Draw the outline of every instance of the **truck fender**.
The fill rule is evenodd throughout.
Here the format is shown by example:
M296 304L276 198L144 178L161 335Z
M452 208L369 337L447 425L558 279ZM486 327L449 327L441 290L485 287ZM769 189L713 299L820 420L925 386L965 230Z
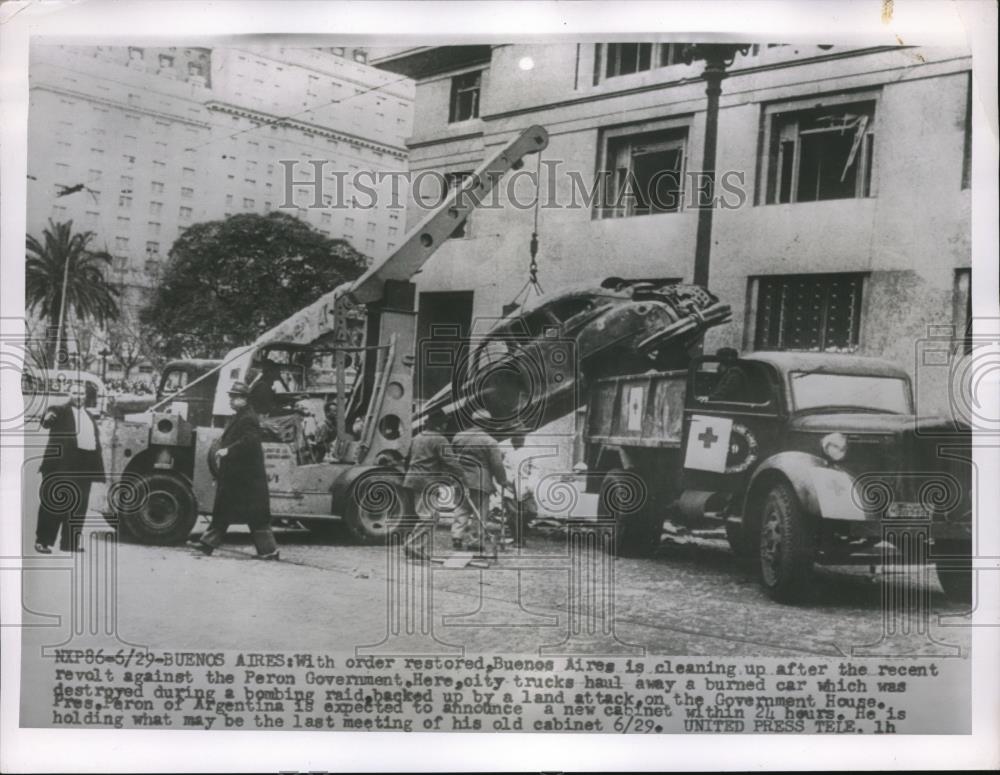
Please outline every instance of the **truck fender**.
M812 472L818 469L829 470L825 461L817 456L804 452L796 451L785 451L772 456L761 463L752 476L744 497L743 512L744 520L755 517L753 511L755 502L769 485L777 480L782 480L791 485L806 512L816 517L823 516Z
M349 496L351 489L356 482L364 476L374 473L379 473L394 481L401 489L404 475L400 470L376 465L355 465L346 469L331 483L330 488L333 508L331 513L340 514L341 510L337 508L337 504L343 504Z

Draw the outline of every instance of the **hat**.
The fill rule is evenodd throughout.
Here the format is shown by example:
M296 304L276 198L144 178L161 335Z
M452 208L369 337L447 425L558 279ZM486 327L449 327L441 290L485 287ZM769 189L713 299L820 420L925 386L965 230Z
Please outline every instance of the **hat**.
M228 395L235 396L249 397L249 391L247 385L241 381L235 381L228 391Z

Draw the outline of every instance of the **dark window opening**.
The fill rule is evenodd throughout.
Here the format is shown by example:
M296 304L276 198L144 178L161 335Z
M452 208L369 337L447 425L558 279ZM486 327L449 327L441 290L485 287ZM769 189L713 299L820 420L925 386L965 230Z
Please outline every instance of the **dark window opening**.
M608 138L606 150L607 166L604 173L604 200L601 214L605 217L619 217L680 211L683 197L683 170L687 130L679 129Z
M873 167L874 133L874 102L868 101L799 111L774 113L771 117L767 178L767 203L790 203L870 196Z
M794 275L759 278L754 347L759 350L785 350L851 352L858 348L861 317L861 298L864 274L836 274Z
M595 54L594 84L598 84L603 65L604 78L612 78L683 63L683 48L689 44L681 43L658 44L648 43L610 43L595 45Z
M449 124L479 117L479 107L481 84L481 70L452 77L449 119Z
M971 72L967 74L966 97L966 104L964 126L963 161L961 189L968 189L971 185L971 165L972 149L971 144L972 124L971 120L972 114L972 89Z

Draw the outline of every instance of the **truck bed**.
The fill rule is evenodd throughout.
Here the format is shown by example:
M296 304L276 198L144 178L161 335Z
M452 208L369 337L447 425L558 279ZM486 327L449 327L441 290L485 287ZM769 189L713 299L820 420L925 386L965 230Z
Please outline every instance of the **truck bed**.
M651 371L642 374L611 377L597 380L591 388L587 421L589 441L619 446L680 448L682 439L683 416L687 371Z

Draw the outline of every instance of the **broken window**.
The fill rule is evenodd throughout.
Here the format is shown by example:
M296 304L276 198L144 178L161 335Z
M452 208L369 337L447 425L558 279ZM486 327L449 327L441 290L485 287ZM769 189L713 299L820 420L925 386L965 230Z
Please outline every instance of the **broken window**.
M683 171L687 132L686 128L612 136L606 139L603 197L600 210L602 217L619 217L680 211L683 195Z
M609 43L595 45L594 85L598 84L602 77L611 78L683 63L682 52L687 43L654 44L650 43Z
M861 102L841 103L801 110L769 112L766 199L767 204L816 201L845 198L868 197L871 193L874 140L874 100Z
M453 77L451 83L451 92L449 118L449 124L479 117L479 108L482 71L475 71Z
M851 352L858 348L861 317L861 304L864 275L860 273L839 273L775 276L758 278L756 321L754 347L759 350L783 350Z

